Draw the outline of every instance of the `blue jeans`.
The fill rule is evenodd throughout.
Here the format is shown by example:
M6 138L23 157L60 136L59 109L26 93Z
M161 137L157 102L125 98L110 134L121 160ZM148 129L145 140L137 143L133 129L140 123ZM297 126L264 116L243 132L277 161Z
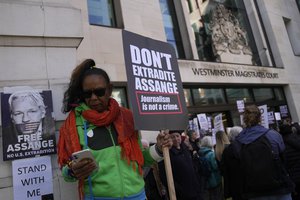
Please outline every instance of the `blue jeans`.
M146 199L145 190L143 189L142 191L136 194L126 197L121 198L121 197L114 198L112 197L95 197L92 199L90 196L86 195L84 196L84 200L145 200Z
M289 194L280 195L266 196L254 198L250 198L249 200L292 200L290 192Z

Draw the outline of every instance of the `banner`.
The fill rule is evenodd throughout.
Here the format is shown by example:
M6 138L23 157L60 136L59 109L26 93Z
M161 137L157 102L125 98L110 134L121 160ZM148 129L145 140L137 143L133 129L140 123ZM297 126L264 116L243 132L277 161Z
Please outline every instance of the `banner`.
M197 114L197 116L200 126L200 128L205 130L208 131L209 129L208 121L205 113L200 113L202 114Z
M193 127L195 128L194 130L196 133L198 139L200 136L200 134L198 120L199 119L195 118L193 120L195 126Z
M213 146L216 145L216 132L219 131L213 128L212 131L212 144Z
M267 105L263 105L258 107L261 113L261 125L265 127L265 128L269 128L268 113L267 109Z
M222 113L219 114L214 117L214 129L215 133L220 130L222 131L226 131L224 129L224 127L222 119Z
M275 124L274 112L273 111L269 111L271 112L268 112L268 123L271 124Z
M27 159L16 160L12 162L13 179L14 200L54 200L53 193L52 170L50 156L44 156L40 157Z
M236 101L238 110L239 113L243 113L245 108L244 101L245 100L238 100Z
M283 118L287 118L288 116L288 110L287 105L281 105L283 106L279 106L280 110L281 117Z
M178 67L177 60L174 48L168 43L155 40L132 33L131 32L123 31L123 44L128 84L128 92L131 106L130 106L133 111L135 124L135 128L140 130L181 129L187 129L188 121L187 111L184 98L182 85Z
M47 91L39 92L35 90L25 90L21 91L18 91L11 94L5 93L1 93L1 104L3 143L3 161L32 157L39 155L56 154L55 126L55 122L53 116L52 118L53 113L52 96L51 91Z
M274 113L276 121L280 121L281 120L281 116L280 112L276 112Z
M212 132L212 122L211 124L212 118L209 116L207 116L208 126L208 131L211 132Z

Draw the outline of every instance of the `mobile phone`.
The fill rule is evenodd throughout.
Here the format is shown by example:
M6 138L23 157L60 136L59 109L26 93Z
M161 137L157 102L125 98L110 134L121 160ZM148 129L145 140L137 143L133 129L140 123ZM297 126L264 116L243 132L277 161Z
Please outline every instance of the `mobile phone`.
M95 159L90 150L91 149L86 149L76 152L73 153L72 156L74 162L78 162L84 159L89 159L96 164L97 168L97 171L99 167L98 164Z

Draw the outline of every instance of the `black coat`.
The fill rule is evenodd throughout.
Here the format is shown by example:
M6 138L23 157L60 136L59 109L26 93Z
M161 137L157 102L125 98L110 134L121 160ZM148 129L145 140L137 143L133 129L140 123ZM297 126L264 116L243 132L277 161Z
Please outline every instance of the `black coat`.
M224 198L228 198L232 197L233 200L243 200L242 195L242 174L240 166L240 160L239 162L238 152L234 149L233 144L230 144L229 146L224 149L222 156L221 164L221 169L222 175L224 179Z
M170 161L171 161L173 177L177 200L196 200L200 199L200 185L198 180L197 175L193 166L192 158L190 152L186 146L182 142L181 149L177 149L173 146L170 150ZM159 162L159 170L162 181L164 185L167 185L166 172L165 174L164 162Z
M291 178L295 183L300 184L300 137L296 136L298 135L291 134L287 134L289 135L283 135L283 139L286 146L285 153L286 166L288 171Z

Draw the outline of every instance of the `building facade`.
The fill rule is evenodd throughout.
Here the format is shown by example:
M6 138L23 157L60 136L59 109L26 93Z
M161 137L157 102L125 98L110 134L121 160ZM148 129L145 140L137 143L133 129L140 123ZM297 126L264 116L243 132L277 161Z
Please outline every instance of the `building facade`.
M288 106L288 116L293 121L300 121L300 83L299 75L300 57L300 0L294 0L172 0L152 0L148 1L136 0L22 0L0 0L0 92L4 87L26 85L38 89L52 90L54 113L57 131L65 116L61 111L63 93L68 83L72 69L85 58L93 58L98 66L107 71L115 87L113 95L123 106L132 107L126 94L126 73L122 42L122 29L151 38L169 43L175 48L187 106L191 120L200 112L212 117L222 112L223 123L227 128L241 123L236 101L241 99L247 104L267 105L268 111L279 112L282 106ZM56 156L52 156L54 199L77 199L76 184L65 183L62 179L56 161ZM0 159L0 199L13 199L12 176L11 162ZM151 140L154 133L142 133Z

